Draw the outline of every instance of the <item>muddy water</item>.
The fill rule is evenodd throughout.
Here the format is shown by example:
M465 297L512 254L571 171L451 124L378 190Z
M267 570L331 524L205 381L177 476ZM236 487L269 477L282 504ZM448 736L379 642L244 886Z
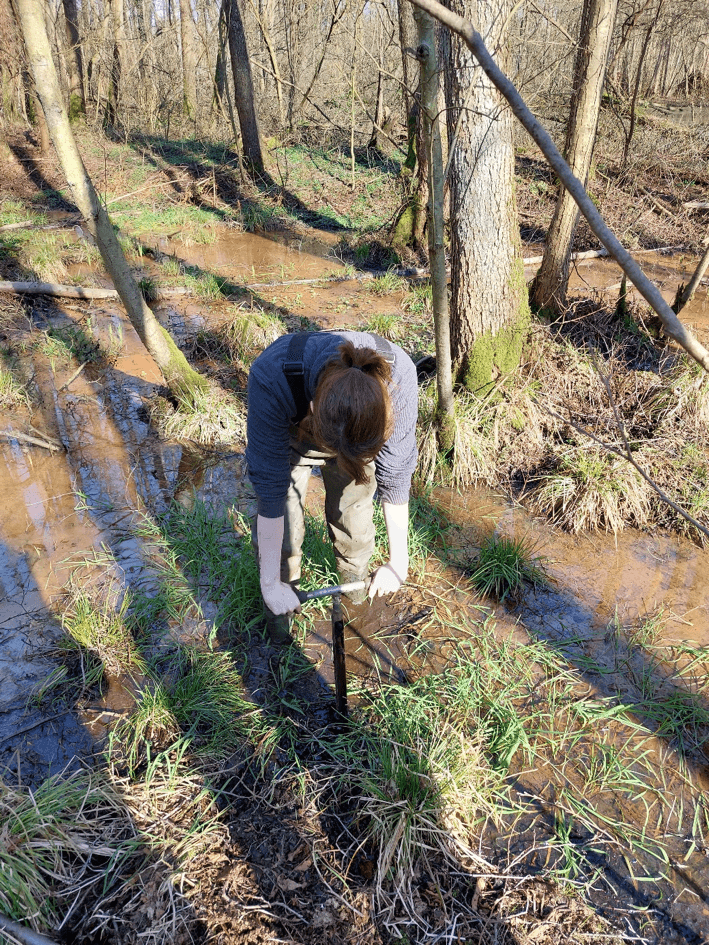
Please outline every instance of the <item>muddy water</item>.
M173 498L188 502L193 492L209 503L231 503L241 495L239 457L224 457L206 467L182 447L157 442L144 421L143 404L162 380L120 311L109 306L92 306L89 315L103 336L121 338L121 354L113 369L97 376L90 365L75 378L75 364L64 365L35 356L35 379L43 399L31 418L34 426L63 444L53 453L10 439L0 439L0 765L34 782L88 753L114 716L131 708L132 690L113 681L102 702L81 713L56 711L30 697L57 664L51 652L58 638L62 590L74 565L95 558L110 566L107 579L149 589L152 579L149 555L132 530L143 514L161 511ZM596 691L634 702L633 681L617 662L617 639L608 627L625 627L663 607L665 616L654 642L661 647L686 639L696 646L709 646L709 591L706 580L709 552L665 534L576 537L553 532L486 490L475 490L462 497L443 492L436 497L472 547L491 531L527 536L545 558L552 585L530 593L514 609L497 611L501 626L559 643L572 662L589 669L583 679ZM269 282L326 275L335 263L244 234L231 234L216 246L173 247L183 260L237 280ZM413 586L388 605L381 601L358 615L347 630L348 669L364 679L374 674L404 682L399 637L411 623L426 627L426 610ZM397 299L374 297L357 282L346 282L324 287L275 287L262 293L265 298L317 319L323 327L364 322L370 313L399 310ZM317 663L321 683L331 682L329 621L324 617L306 641L305 653ZM209 304L190 301L174 305L165 316L177 333L209 323ZM643 266L655 268L669 299L695 262L643 257ZM70 306L38 311L39 327L80 325L89 307ZM598 288L620 279L606 260L576 266ZM709 888L707 871L692 859L686 866L700 888ZM695 927L709 927L700 905L693 905ZM702 297L690 312L699 321L706 316ZM180 628L198 642L204 625ZM26 430L26 420L18 417L4 425ZM321 502L318 481L313 482L313 502ZM446 640L437 639L434 646L445 656Z
M252 233L234 232L228 231L213 243L186 245L182 243L164 239L159 241L158 248L167 255L173 255L190 265L237 282L249 283L282 282L294 279L324 278L342 269L342 262L329 254L328 248L307 239L293 239L286 243L278 239Z
M637 260L645 273L658 287L669 304L673 303L679 283L688 284L698 261L695 257L680 254L674 255L653 252L637 254ZM614 261L606 259L578 260L574 265L570 283L571 289L581 292L598 291L617 296L622 276L621 270ZM692 302L682 312L682 321L696 330L698 335L705 339L709 334L709 279L705 277L699 287ZM640 300L640 294L632 286L629 293L630 298Z

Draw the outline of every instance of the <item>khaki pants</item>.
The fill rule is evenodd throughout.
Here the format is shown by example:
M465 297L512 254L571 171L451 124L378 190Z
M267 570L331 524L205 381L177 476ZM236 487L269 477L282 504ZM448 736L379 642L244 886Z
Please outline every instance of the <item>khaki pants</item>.
M286 501L284 521L284 535L281 559L281 579L287 583L298 583L301 575L302 547L305 532L304 515L304 502L313 467L320 467L326 493L325 514L329 534L333 543L340 581L364 578L374 550L375 530L373 519L373 499L376 489L374 462L367 465L366 472L369 478L365 484L359 485L340 471L334 454L321 451L308 441L299 441L296 436L291 436L290 447L291 479ZM253 535L255 540L256 530L254 521Z

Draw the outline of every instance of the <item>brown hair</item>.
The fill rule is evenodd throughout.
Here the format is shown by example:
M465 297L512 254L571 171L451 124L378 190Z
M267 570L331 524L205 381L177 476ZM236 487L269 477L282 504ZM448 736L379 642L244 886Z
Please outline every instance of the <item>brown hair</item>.
M391 380L390 364L372 348L356 348L350 341L340 344L337 357L328 362L320 374L311 413L302 424L303 434L312 438L320 449L334 451L337 455L338 466L360 486L368 480L365 468L377 455L392 432L393 420L391 401L387 385Z

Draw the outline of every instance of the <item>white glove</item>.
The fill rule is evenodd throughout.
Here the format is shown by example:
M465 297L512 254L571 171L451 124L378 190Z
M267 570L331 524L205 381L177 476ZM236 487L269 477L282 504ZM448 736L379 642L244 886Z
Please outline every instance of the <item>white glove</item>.
M406 579L406 573L401 577L389 562L377 569L372 578L369 589L368 594L371 601L375 596L381 596L391 594L398 591Z
M264 602L267 608L275 615L282 615L294 612L300 612L300 602L296 594L289 583L279 582L268 584L261 584L261 590Z

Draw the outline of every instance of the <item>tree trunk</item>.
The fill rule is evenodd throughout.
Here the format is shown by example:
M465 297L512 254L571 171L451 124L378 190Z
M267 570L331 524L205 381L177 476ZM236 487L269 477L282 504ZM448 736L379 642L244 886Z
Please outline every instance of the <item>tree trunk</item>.
M112 26L111 60L106 109L104 119L106 126L111 127L117 126L119 119L119 107L121 92L122 71L125 48L124 0L110 0L110 9L111 15L110 26Z
M521 257L514 185L514 157L512 135L512 114L462 39L453 34L445 70L448 129L451 215L451 273L452 277L451 338L452 353L459 379L472 391L480 393L489 388L490 382L516 368L528 324L528 300ZM508 26L513 6L512 0L452 0L455 12L475 22L501 59L505 58Z
M471 23L435 0L411 0L414 4L430 13L462 39L488 78L508 103L513 114L518 119L545 156L549 164L575 199L594 234L618 263L626 276L661 319L664 332L709 372L709 352L684 326L664 299L658 287L647 278L637 263L607 226L581 183L573 174L548 133L528 108L518 90L495 62L480 35Z
M190 0L179 0L180 18L180 29L183 81L183 101L182 106L183 116L195 121L197 112L196 79L195 39L195 29Z
M695 270L695 271L686 288L682 286L679 287L674 307L676 314L679 314L685 306L691 302L698 287L705 273L709 267L709 245L708 245Z
M212 111L217 110L226 118L225 104L225 98L228 92L226 64L228 57L227 47L228 39L227 33L226 0L221 0L217 33L218 37L216 62L214 73L214 86L212 104Z
M416 30L411 5L407 0L399 0L398 7L399 36L402 60L403 88L403 97L407 134L407 157L404 166L413 172L416 162L416 135L418 111L418 101L416 93L416 82L411 64L414 60L412 55L415 49L416 39Z
M647 28L640 52L631 100L629 128L626 133L620 171L624 171L628 163L630 148L635 128L637 116L637 103L641 85L645 59L651 38L660 16L664 5L664 0L658 0L658 5L652 22Z
M423 149L428 158L426 164L429 169L428 206L428 237L435 339L438 404L439 442L445 453L453 446L453 431L452 424L454 413L448 296L444 238L443 198L443 167L438 110L438 66L436 52L435 23L430 15L417 8L414 15L418 29L417 57L421 66L420 88L421 92L420 114L423 133Z
M59 84L42 15L42 0L17 0L21 24L35 82L55 148L74 199L99 247L105 266L126 309L129 319L165 377L166 382L179 397L189 401L197 391L206 389L206 381L191 368L171 337L159 324L144 300L122 252L108 215L100 202L80 156L62 100Z
M586 185L594 147L606 66L617 6L617 0L584 0L565 150L565 157L575 175ZM531 303L536 310L547 309L558 315L566 304L572 243L580 212L573 198L562 188L547 238L543 261L531 287Z
M227 0L229 45L234 87L235 100L241 133L244 159L250 170L256 177L263 177L264 167L258 125L254 103L253 81L242 19L237 0Z
M71 121L86 115L86 102L83 83L83 74L82 55L76 5L76 0L63 0L63 4L67 45L67 66L69 82L69 117Z

